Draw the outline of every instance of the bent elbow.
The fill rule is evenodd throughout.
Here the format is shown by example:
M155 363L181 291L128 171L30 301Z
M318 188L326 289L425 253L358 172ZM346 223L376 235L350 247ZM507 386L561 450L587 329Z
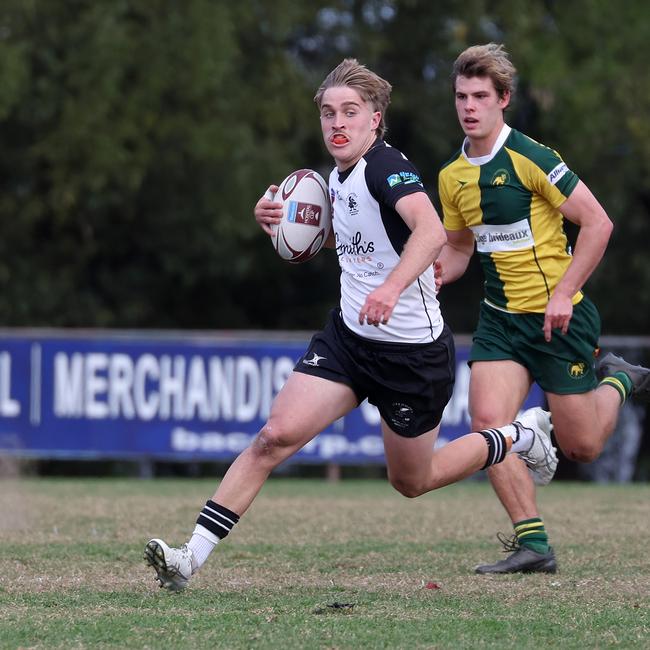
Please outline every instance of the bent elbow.
M439 227L436 223L436 227L432 230L431 235L431 242L436 248L441 249L447 244L448 240L447 234L443 227Z
M614 229L614 225L611 219L607 216L605 218L605 222L603 228L603 229L606 234L608 241Z
M603 247L606 247L611 237L614 227L614 225L610 218L604 213L600 228L601 238L603 243Z

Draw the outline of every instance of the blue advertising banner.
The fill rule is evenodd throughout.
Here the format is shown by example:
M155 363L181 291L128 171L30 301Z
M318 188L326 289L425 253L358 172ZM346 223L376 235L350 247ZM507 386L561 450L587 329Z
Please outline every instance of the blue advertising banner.
M233 336L116 334L71 335L67 333L29 336L0 336L0 453L43 458L96 459L150 459L188 461L229 461L246 448L267 418L271 405L305 348L308 340L267 340ZM377 409L366 402L317 436L294 457L295 461L307 463L333 462L350 464L383 463L383 447ZM439 445L469 432L467 346L457 346L457 380L453 398L445 411ZM528 397L527 406L541 404L543 396L536 384Z

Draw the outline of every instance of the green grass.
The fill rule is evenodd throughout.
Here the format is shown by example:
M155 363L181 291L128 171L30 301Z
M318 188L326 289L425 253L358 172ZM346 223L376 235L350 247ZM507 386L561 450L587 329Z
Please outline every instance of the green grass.
M539 492L540 505L561 565L557 575L475 576L473 565L500 557L494 534L498 530L509 532L509 524L487 484L469 481L411 501L403 498L382 481L344 481L338 484L295 479L271 480L230 537L219 546L184 594L169 594L158 589L151 572L140 559L147 538L158 535L175 544L185 541L204 502L213 492L214 482L199 480L0 480L0 648L536 648L650 648L650 486L643 484L620 486L556 483Z

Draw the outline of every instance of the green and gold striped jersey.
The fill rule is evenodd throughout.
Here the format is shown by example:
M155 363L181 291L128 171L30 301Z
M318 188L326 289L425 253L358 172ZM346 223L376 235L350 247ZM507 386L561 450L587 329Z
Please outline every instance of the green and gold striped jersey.
M473 231L485 278L485 299L487 303L509 312L544 312L552 292L570 264L571 255L563 225L563 216L558 209L575 188L579 179L566 165L557 152L505 125L490 155L468 160L462 148L439 172L439 193L443 209L445 229L452 231L469 228ZM580 291L573 299L574 305L583 298Z

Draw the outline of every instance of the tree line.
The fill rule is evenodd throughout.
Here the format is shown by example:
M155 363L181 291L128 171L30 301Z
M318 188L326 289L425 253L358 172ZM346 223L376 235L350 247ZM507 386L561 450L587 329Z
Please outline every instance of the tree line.
M593 190L616 224L606 258L585 289L600 307L605 334L648 334L650 271L647 261L650 199L650 85L645 54L650 30L650 6L636 0L614 4L601 0L462 1L380 0L296 3L288 0L232 2L221 0L4 0L0 12L0 224L0 323L5 326L233 329L312 329L320 326L325 312L337 302L338 275L335 255L327 250L307 264L295 266L281 262L252 218L253 205L267 186L298 167L312 167L327 176L331 165L322 143L313 94L327 72L346 56L354 56L394 84L386 140L406 153L419 169L437 206L437 171L461 143L449 77L453 60L467 45L496 41L506 45L519 72L518 92L507 122L557 150ZM457 332L472 330L481 294L480 270L472 264L466 278L445 289L440 297L448 319Z

